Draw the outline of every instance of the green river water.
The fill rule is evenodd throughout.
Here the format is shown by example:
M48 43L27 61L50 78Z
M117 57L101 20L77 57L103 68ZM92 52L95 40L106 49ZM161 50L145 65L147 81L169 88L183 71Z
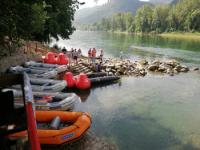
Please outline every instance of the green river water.
M99 136L117 145L120 150L187 150L200 149L200 72L194 72L192 71L188 73L183 73L172 77L167 75L153 75L149 74L144 77L123 77L120 83L94 88L87 93L83 95L84 99L82 102L76 105L75 110L82 111L87 111L91 113L92 117L92 125L91 130L93 131ZM134 60L144 58L148 60L157 59L163 59L174 58L184 64L191 66L196 66L200 67L200 42L198 41L171 39L148 36L138 36L122 34L116 34L97 32L76 31L71 37L71 40L61 40L57 42L60 46L82 48L84 55L90 47L103 48L105 52L106 57L119 57L120 51L124 51L124 57Z

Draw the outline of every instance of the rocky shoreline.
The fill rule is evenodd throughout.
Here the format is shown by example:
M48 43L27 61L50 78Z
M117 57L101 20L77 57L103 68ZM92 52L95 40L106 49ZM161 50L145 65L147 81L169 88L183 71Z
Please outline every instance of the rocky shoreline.
M178 61L174 60L162 60L164 61L158 60L151 61L143 60L135 61L133 62L127 59L124 59L122 60L118 58L110 58L106 60L105 61L102 65L102 72L106 72L110 75L124 76L140 76L142 77L148 74L149 73L156 73L167 74L171 76L173 76L180 73L185 73L191 71L198 71L199 69L198 67L190 68L187 66L180 64Z

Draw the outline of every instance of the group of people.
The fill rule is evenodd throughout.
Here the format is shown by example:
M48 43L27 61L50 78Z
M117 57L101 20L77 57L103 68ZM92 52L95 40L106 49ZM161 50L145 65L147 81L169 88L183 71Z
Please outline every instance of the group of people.
M100 53L97 57L97 50L94 48L90 48L88 51L88 64L93 65L96 71L100 71L101 69L101 65L103 61L104 52L103 49L100 49ZM74 48L72 48L69 50L67 50L64 46L62 50L62 51L68 59L68 62L71 67L71 65L72 63L77 64L78 64L78 59L81 58L82 54L82 52L80 48L78 50ZM97 63L96 60L98 57L99 61Z
M88 51L88 63L91 64L91 62L93 66L95 71L98 72L102 71L101 70L101 66L103 61L104 52L103 49L100 49L100 53L99 57L96 56L97 52L95 48L90 48ZM96 62L96 58L99 58L99 62Z
M96 58L97 58L96 54L97 52L95 48L90 48L88 51L88 63L91 63L91 61L94 65L96 62ZM101 63L103 60L103 56L104 54L103 49L100 49L100 53L99 58Z
M73 63L77 64L78 62L78 57L79 59L82 55L82 52L80 48L78 50L76 49L70 48L72 49L68 51L65 47L62 49L62 51L68 59L69 63L70 66L72 62Z

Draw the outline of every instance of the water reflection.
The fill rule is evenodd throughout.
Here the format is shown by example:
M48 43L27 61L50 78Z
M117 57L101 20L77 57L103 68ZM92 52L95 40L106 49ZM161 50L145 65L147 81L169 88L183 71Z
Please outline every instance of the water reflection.
M105 88L111 85L118 85L119 87L123 84L122 83L121 81L118 81L114 82L110 82L100 83L92 85L91 89L84 90L80 90L76 88L66 89L62 91L68 93L69 93L73 92L71 93L76 93L80 98L82 103L86 102L91 93L91 91L94 91L96 89L100 89Z
M91 89L85 90L80 90L76 88L72 88L70 89L66 89L62 92L70 93L73 92L71 93L76 93L80 98L82 103L83 102L87 101L87 100L91 92Z

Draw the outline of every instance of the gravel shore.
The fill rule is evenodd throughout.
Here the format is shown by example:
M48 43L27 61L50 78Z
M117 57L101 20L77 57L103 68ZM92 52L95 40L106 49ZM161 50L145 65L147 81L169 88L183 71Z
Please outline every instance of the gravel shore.
M88 131L82 138L76 141L70 143L64 144L58 147L59 146L55 147L49 147L43 146L42 149L45 150L118 150L117 146L111 143L110 143L104 139L102 139L98 137L93 133L90 131Z

